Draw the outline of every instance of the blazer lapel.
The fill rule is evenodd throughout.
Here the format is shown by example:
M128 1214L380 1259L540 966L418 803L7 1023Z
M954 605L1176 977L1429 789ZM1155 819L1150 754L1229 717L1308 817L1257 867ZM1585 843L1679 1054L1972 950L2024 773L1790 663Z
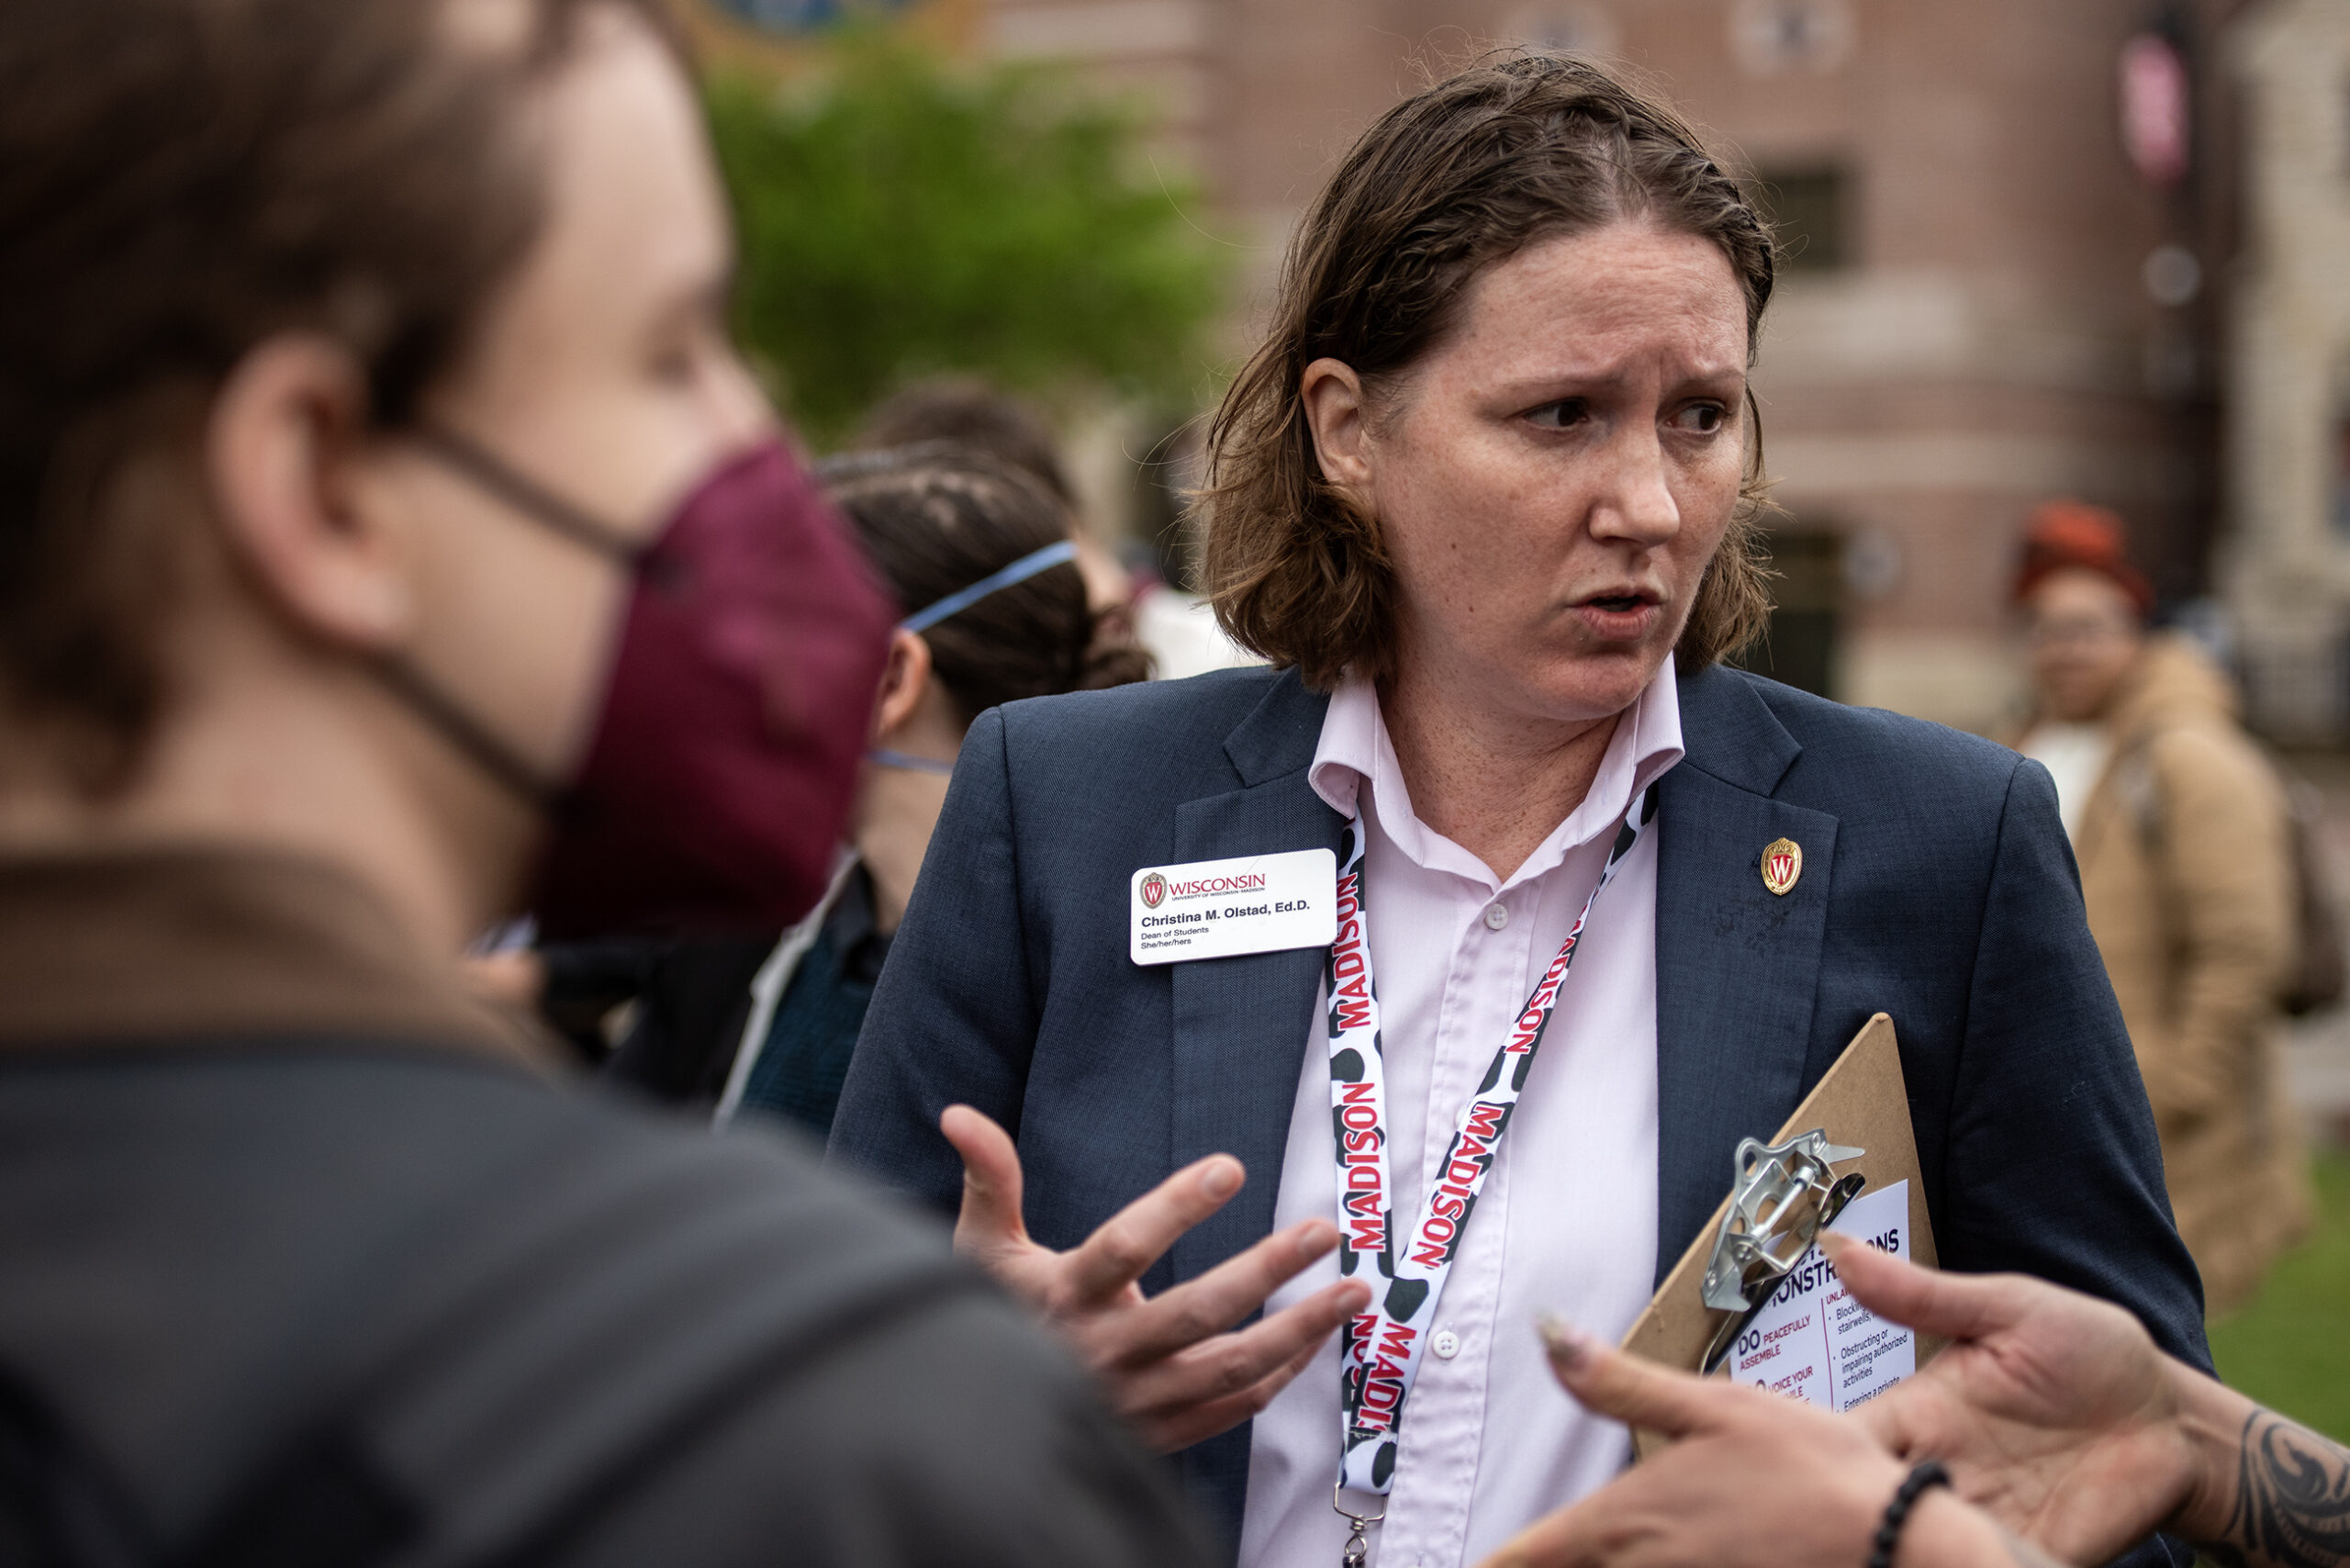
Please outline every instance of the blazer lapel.
M1680 695L1688 754L1660 783L1658 922L1659 1212L1657 1278L1661 1280L1728 1190L1737 1140L1771 1135L1801 1097L1833 868L1838 819L1770 798L1802 749L1742 679L1715 669L1683 680ZM1217 1151L1239 1157L1249 1173L1242 1193L1177 1241L1170 1260L1175 1281L1196 1277L1270 1232L1296 1084L1311 1032L1325 954L1317 948L1173 964L1171 1151L1176 1167ZM1344 823L1306 782L1327 698L1306 691L1292 674L1283 678L1225 742L1240 788L1185 802L1176 810L1173 854L1183 862L1340 845ZM1787 894L1771 894L1760 872L1763 846L1783 836L1802 846L1803 873Z
M1243 1160L1248 1178L1240 1194L1177 1241L1170 1256L1175 1281L1194 1277L1251 1245L1271 1230L1290 1118L1326 954L1308 948L1172 964L1172 1155L1176 1168L1211 1153L1228 1152ZM1243 787L1183 803L1175 812L1174 852L1179 863L1340 845L1345 820L1322 801L1306 782L1327 699L1306 690L1293 673L1284 676L1225 745Z
M1839 826L1836 817L1770 798L1802 750L1749 684L1724 670L1712 669L1683 680L1680 694L1687 755L1660 783L1657 935L1659 1114L1659 1225L1656 1276L1660 1282L1729 1189L1734 1147L1742 1137L1769 1137L1801 1099ZM1801 876L1784 895L1771 892L1761 872L1763 848L1783 836L1801 846Z

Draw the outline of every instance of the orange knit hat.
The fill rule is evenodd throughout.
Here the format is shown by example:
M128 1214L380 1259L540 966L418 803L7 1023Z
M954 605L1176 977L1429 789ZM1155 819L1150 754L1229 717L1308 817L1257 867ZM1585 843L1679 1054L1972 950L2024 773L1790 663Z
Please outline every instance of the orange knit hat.
M2150 615L2155 604L2151 583L2127 560L2122 519L2110 510L2075 500L2064 499L2042 502L2031 514L2013 587L2013 598L2020 603L2051 573L2067 567L2101 573L2121 587L2136 606L2141 616Z

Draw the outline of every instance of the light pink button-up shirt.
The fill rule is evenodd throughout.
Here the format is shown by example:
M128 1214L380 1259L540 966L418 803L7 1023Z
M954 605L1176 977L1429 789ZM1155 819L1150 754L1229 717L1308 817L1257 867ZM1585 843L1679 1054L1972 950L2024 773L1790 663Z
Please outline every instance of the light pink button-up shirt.
M1629 1449L1622 1427L1583 1415L1550 1375L1535 1329L1536 1314L1550 1309L1611 1340L1626 1331L1651 1294L1657 1215L1656 858L1661 819L1647 833L1598 902L1431 1325L1430 1347L1406 1404L1397 1478L1371 1539L1374 1568L1462 1568L1480 1560L1527 1523L1596 1487L1623 1466ZM1381 1000L1397 1226L1416 1222L1427 1169L1440 1157L1459 1114L1597 880L1614 834L1633 798L1684 755L1671 660L1620 722L1587 797L1505 881L1416 815L1371 687L1350 681L1332 697L1309 778L1334 810L1364 812L1371 951ZM1337 1350L1334 1342L1255 1419L1241 1568L1336 1568L1348 1529L1331 1506L1338 1459ZM1295 1096L1276 1209L1276 1226L1337 1214L1326 1046L1317 1022ZM1274 1311L1337 1278L1331 1257L1271 1297ZM1380 1499L1348 1494L1349 1506L1375 1512Z

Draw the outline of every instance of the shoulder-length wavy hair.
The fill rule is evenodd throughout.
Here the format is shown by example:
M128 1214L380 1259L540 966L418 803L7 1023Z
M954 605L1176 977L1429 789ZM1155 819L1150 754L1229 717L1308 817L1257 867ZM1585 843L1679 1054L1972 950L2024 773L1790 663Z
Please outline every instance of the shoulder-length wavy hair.
M1306 366L1324 356L1348 364L1374 390L1393 383L1452 327L1467 286L1482 270L1539 240L1640 218L1710 241L1729 259L1745 297L1750 361L1774 280L1769 228L1679 115L1592 62L1534 51L1465 71L1398 104L1360 139L1301 224L1287 257L1268 335L1230 388L1208 430L1203 583L1222 624L1237 642L1326 690L1349 669L1374 680L1391 671L1394 579L1378 524L1322 477L1299 386ZM1750 442L1740 498L1675 650L1681 669L1700 669L1752 641L1770 610L1757 519L1764 505L1759 410L1749 392Z

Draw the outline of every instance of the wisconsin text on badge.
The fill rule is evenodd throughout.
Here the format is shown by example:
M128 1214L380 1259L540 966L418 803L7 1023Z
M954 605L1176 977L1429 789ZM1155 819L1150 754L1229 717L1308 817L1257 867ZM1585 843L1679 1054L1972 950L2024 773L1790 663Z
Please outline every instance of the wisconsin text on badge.
M1336 855L1326 848L1144 868L1133 874L1130 902L1130 956L1136 964L1150 965L1330 945L1336 934Z

